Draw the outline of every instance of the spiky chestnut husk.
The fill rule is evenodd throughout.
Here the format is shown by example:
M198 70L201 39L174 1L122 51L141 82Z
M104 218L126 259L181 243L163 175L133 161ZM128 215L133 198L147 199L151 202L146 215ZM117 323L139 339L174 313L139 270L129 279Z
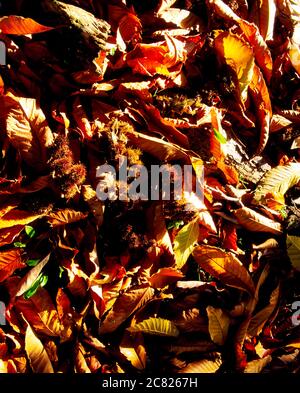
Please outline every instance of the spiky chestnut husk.
M58 189L62 196L68 199L73 197L77 192L80 185L84 183L86 176L86 170L83 164L74 164L73 155L69 145L67 137L59 135L53 144L50 148L50 154L49 165L51 170L54 183L56 188Z
M112 119L108 124L104 125L99 129L98 138L98 145L99 149L104 161L105 161L109 164L114 165L118 170L119 159L122 157L126 157L128 162L128 166L135 165L143 165L141 158L142 153L140 149L131 146L127 146L127 139L126 132L134 132L134 128L128 123L117 119Z

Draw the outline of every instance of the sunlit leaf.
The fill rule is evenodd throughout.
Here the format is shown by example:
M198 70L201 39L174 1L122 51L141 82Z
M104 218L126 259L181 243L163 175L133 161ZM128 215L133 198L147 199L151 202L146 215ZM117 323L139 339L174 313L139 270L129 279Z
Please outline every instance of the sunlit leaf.
M36 293L28 299L24 299L24 297L18 297L14 305L14 309L19 313L23 315L37 333L51 337L55 337L68 338L68 334L70 337L70 332L62 326L57 311L49 294L45 289L40 287Z
M194 219L187 224L182 228L181 228L176 237L174 241L174 250L176 265L177 268L180 269L184 266L193 250L198 239L199 233L199 226L198 219Z
M22 254L21 250L15 249L11 250L3 251L0 252L0 282L4 281L7 278L12 274L13 274L15 270L23 268L25 264L22 260Z
M220 367L222 363L222 361L218 358L215 360L204 359L189 363L186 367L180 370L179 369L179 373L216 373L217 371Z
M245 101L247 97L247 93L248 87L253 77L254 63L254 57L253 52L250 46L242 40L238 36L231 33L224 32L222 33L218 33L215 39L214 44L219 56L221 56L229 67L234 71L237 77L239 90L241 99Z
M146 351L144 345L143 335L139 332L134 333L130 333L125 331L125 333L120 345L120 351L131 363L136 369L140 370L144 370L146 366Z
M36 234L36 232L34 228L28 225L25 226L25 231L27 235L29 238L33 238Z
M9 92L8 94L1 96L1 102L2 108L0 112L0 117L5 116L6 133L13 146L19 151L22 157L29 165L34 166L38 169L44 168L47 158L47 147L53 143L53 134L47 123L45 116L42 110L36 100L32 98L18 97Z
M154 274L149 278L149 281L152 287L157 289L162 288L173 283L174 283L183 277L183 273L173 268L161 268Z
M5 34L22 35L32 34L46 32L54 29L51 27L43 26L30 18L26 18L19 16L11 15L9 16L5 16L0 19L0 29L1 33Z
M128 328L128 331L133 332L141 332L153 335L163 336L170 337L176 337L180 334L175 324L171 321L166 319L160 318L149 318L135 325Z
M102 334L111 332L115 330L133 313L152 298L154 294L154 289L150 288L147 284L139 287L133 288L122 294L118 298L100 326L100 333Z
M34 295L40 287L42 287L46 285L48 281L48 276L47 276L42 273L41 273L31 286L23 295L25 299L28 299Z
M43 216L43 214L35 214L31 212L15 209L9 212L2 217L0 223L0 229L9 228L19 225L25 225L30 223Z
M264 358L250 361L247 365L244 371L244 373L259 373L272 361L272 357L273 356L269 355L265 357Z
M50 257L50 253L40 262L35 266L23 277L18 286L15 297L16 296L20 296L24 294L27 290L29 290L40 274L45 265L48 263Z
M281 224L277 222L266 217L252 209L245 207L236 210L235 215L241 225L245 228L250 231L257 232L264 232L278 234L278 235L282 233L282 229Z
M195 248L193 252L193 256L195 260L200 266L200 267L225 284L249 292L250 294L254 294L254 284L247 270L235 256L216 247L202 245Z
M32 329L28 323L25 335L25 350L29 360L31 368L34 373L54 373L53 367L50 360L48 355L42 343L35 333Z
M64 209L60 210L51 212L47 215L47 219L48 221L53 227L63 225L69 224L85 219L87 216L87 214L80 211L76 211L71 209Z
M300 163L292 162L284 166L280 165L272 169L265 174L259 182L256 188L254 195L254 199L258 202L263 202L264 198L267 194L271 194L275 195L278 194L284 196L287 191L294 186L300 182Z

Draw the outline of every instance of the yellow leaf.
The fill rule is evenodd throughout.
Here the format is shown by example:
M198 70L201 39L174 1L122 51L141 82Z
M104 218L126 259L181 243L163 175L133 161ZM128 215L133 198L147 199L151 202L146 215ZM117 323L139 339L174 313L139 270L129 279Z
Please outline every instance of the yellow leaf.
M300 163L292 162L286 165L280 165L270 170L262 177L257 186L254 195L254 200L259 203L264 203L266 194L280 195L284 196L289 189L294 186L300 182Z
M244 373L259 373L261 372L263 368L265 368L267 364L268 364L272 361L272 357L269 355L265 357L264 358L251 361L248 363L244 371Z
M176 268L180 269L184 266L193 250L198 239L199 233L199 227L198 218L191 221L182 228L180 230L176 236L174 242L174 252L176 264Z
M179 369L179 373L215 373L220 367L222 363L219 357L215 360L203 359L201 360L189 363L186 367L180 370Z
M54 373L53 367L50 360L48 355L41 341L36 335L28 323L25 335L25 350L27 354L33 373Z
M120 345L120 351L131 363L136 369L141 370L145 369L146 363L146 351L144 345L143 335L139 332L134 333L136 334L131 334L125 331L124 336Z
M15 209L9 212L2 217L0 219L0 229L9 228L18 225L26 225L30 223L43 216L43 214L33 214L32 212Z
M217 34L214 43L215 47L219 55L223 58L226 63L235 73L237 77L240 96L243 103L247 98L247 93L248 87L251 81L253 76L254 64L254 56L251 47L238 36L229 32L221 32Z
M176 337L180 334L175 324L171 321L166 319L160 318L150 318L145 320L129 328L128 327L128 331L133 332L141 332L154 335L172 337Z
M211 338L213 342L219 345L223 345L226 341L228 333L229 326L230 324L230 320L229 316L225 314L225 313L222 309L211 307L213 306L208 306L206 309L208 317L209 323L209 331Z
M196 247L193 253L193 257L198 264L211 275L223 282L223 284L238 288L247 292L253 295L255 291L254 284L249 273L240 261L235 256L228 252L226 252L219 248L205 245L201 245Z

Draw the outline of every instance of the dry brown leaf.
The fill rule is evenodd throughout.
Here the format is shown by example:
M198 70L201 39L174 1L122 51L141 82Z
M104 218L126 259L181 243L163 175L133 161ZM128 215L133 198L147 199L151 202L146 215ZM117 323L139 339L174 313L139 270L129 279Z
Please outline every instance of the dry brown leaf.
M187 366L180 370L179 369L179 373L216 373L216 372L220 367L222 363L220 359L218 358L214 360L205 359L189 363Z
M273 356L269 355L265 357L264 358L251 361L248 363L244 371L244 373L259 373L272 361L272 357Z
M225 284L248 292L252 295L254 295L255 288L251 277L246 269L242 264L235 256L228 252L226 252L219 248L205 245L201 245L196 247L193 252L193 256L196 262L205 270L210 274L221 281Z
M50 360L48 355L42 343L33 330L29 324L27 326L25 336L25 350L28 357L33 373L54 373L53 367Z
M47 159L47 149L53 142L54 138L52 132L47 123L45 116L36 100L31 98L17 97L13 93L9 93L6 95L2 96L0 101L2 105L1 116L4 120L6 128L6 133L11 143L20 153L23 159L30 165L39 170L44 169Z
M125 331L123 338L120 345L120 351L131 363L136 369L140 370L144 370L146 366L146 351L144 345L143 335L140 332L132 333Z
M273 233L279 235L282 233L282 229L281 224L266 217L259 213L254 210L247 207L242 208L238 209L234 212L235 216L240 224L246 229L250 231L257 232L262 232Z
M277 286L277 287L272 293L270 297L269 304L261 310L259 311L251 318L248 329L248 334L251 336L256 336L260 333L270 317L271 317L275 310L278 302L280 290L280 286Z
M16 271L14 270L20 269L26 266L22 259L22 252L18 249L11 249L13 250L1 251L0 254L0 282L2 282L11 275Z
M230 318L222 309L209 306L206 309L208 317L208 325L210 336L213 342L219 345L224 345L226 341L229 327L230 323Z
M147 285L143 285L138 287L134 287L126 292L120 295L114 304L112 308L108 313L102 323L100 327L100 334L110 333L115 330L128 318L138 309L146 303L153 297L154 293L154 289L153 289Z
M70 224L84 219L87 217L87 213L84 213L80 211L76 211L71 209L61 209L63 210L54 211L47 214L47 220L53 227Z
M154 288L159 289L161 289L170 284L174 283L183 277L183 273L174 268L161 268L154 274L149 278L150 285Z

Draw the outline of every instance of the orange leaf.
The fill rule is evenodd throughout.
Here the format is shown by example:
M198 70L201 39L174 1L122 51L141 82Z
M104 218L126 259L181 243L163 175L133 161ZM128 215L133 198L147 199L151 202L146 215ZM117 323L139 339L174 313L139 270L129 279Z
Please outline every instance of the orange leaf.
M160 268L157 273L153 274L149 279L150 284L153 288L160 289L177 281L181 278L183 277L183 273L174 268Z
M260 132L260 137L259 144L256 151L256 155L260 155L264 149L268 141L269 137L269 133L270 123L272 115L272 109L268 89L262 74L259 68L255 64L254 69L253 78L251 82L249 87L249 91L251 95L255 105L258 119L260 124L261 131Z
M22 260L21 256L21 252L20 249L13 249L11 250L5 251L1 251L0 254L0 282L4 281L7 278L14 273L15 270L25 267L26 265Z
M20 233L23 230L24 226L22 225L17 225L10 228L11 229L6 228L0 229L0 247L4 246L5 245L11 244L14 240Z
M26 225L43 216L43 214L34 214L31 212L15 209L8 213L3 216L0 220L0 229L8 228L13 227L17 225Z
M57 226L69 224L85 219L87 217L87 213L82 213L84 212L77 211L70 209L63 209L61 210L55 211L48 214L47 217L48 222L54 227Z
M123 338L120 345L120 351L131 363L136 369L140 370L144 370L146 366L146 351L144 345L144 341L142 333L138 332L131 334L127 331L125 331Z
M44 26L36 22L30 18L26 18L19 16L12 15L8 16L0 17L0 29L1 33L5 34L22 35L32 34L46 32L54 29L52 27Z

